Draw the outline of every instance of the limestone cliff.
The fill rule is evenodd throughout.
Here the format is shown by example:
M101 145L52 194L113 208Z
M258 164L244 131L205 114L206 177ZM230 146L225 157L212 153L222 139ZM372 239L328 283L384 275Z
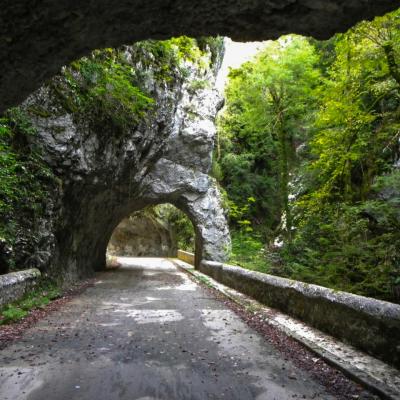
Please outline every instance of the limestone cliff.
M145 42L115 50L107 49L65 68L62 73L29 97L21 107L37 133L29 137L29 145L38 148L45 162L50 168L56 183L50 188L43 215L36 219L32 228L36 241L30 255L17 262L36 266L54 276L61 275L65 279L72 279L104 267L106 247L114 229L123 218L146 206L168 202L183 210L194 224L197 235L197 255L209 259L224 260L230 245L229 233L218 190L214 181L209 175L215 132L214 119L221 104L221 99L213 85L222 47L209 40L197 41L186 39L166 42ZM15 256L24 247L16 245L13 250Z

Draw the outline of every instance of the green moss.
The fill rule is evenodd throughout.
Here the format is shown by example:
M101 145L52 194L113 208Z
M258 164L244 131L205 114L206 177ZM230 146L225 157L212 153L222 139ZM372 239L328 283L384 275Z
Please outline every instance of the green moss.
M206 276L200 275L195 275L195 279L199 282L205 285L210 288L214 288L214 287L211 282Z
M210 85L209 81L205 80L195 80L191 81L188 88L189 92L194 93L198 91L199 90L203 90L210 87Z
M89 56L74 62L64 70L62 76L52 81L51 87L63 108L70 113L79 116L85 116L85 119L99 125L112 126L122 132L138 124L152 108L155 101L138 86L134 68L125 59L122 50L105 49L95 51Z
M61 293L59 289L54 283L43 281L35 290L25 295L23 298L16 302L7 305L0 309L0 325L10 324L11 323L16 322L28 315L29 311L39 308L43 308L53 300L61 296Z
M190 64L196 65L199 69L208 67L206 53L210 51L210 47L214 40L203 39L201 48L198 42L194 39L183 36L165 41L157 41L151 40L140 42L126 48L96 50L89 56L73 62L70 66L64 69L62 75L52 81L51 88L58 99L61 106L68 112L78 117L84 116L85 120L101 126L113 127L122 132L138 124L147 114L153 110L154 100L144 87L147 75L153 76L160 84L172 85L184 79L189 73ZM191 85L193 91L207 87L207 81L197 81ZM44 114L44 110L39 109L34 112Z
M32 114L36 115L43 118L48 118L52 116L51 112L44 108L44 107L36 105L32 105L27 108L27 111Z
M219 36L215 37L202 37L197 39L197 44L200 50L203 52L209 51L211 54L211 66L217 65L222 60L222 56L224 52L224 38Z

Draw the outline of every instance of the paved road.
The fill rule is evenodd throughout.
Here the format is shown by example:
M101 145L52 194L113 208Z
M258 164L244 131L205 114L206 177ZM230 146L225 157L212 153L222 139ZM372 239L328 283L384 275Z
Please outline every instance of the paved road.
M28 400L168 400L183 399L187 400L220 399L235 400L333 399L305 373L280 357L279 353L239 319L234 313L189 279L186 274L177 270L172 262L165 259L124 259L124 268L99 274L96 285L25 333L24 338L0 352L0 400Z

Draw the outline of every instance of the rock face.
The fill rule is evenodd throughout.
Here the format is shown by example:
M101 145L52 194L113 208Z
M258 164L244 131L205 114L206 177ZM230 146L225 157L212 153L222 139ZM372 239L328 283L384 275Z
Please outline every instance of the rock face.
M142 257L176 257L177 253L177 245L173 230L166 222L159 219L152 215L144 213L136 213L129 217L122 220L118 226L114 230L107 248L107 254L113 256Z
M230 246L230 237L219 193L214 180L209 175L215 130L214 119L221 104L221 98L213 86L217 61L210 64L212 53L207 53L202 67L193 62L185 61L183 68L175 72L175 79L166 84L165 80L158 80L152 65L153 56L148 54L139 59L134 47L124 47L124 59L140 72L139 86L146 89L154 100L154 108L133 127L127 127L124 131L111 129L107 124L90 123L88 116L76 116L65 108L55 96L50 83L31 95L23 105L38 132L32 139L36 146L40 146L45 159L60 181L58 191L49 197L48 217L38 224L37 234L39 244L30 264L54 276L62 276L65 280L73 279L104 267L107 244L115 227L126 217L148 205L171 203L188 215L196 230L196 257L218 260L225 259ZM41 112L31 112L40 108Z
M192 1L186 0L132 0L127 2L104 0L56 2L29 2L25 0L3 0L0 12L0 112L19 103L49 78L55 75L61 66L88 53L92 49L117 46L149 38L163 39L184 34L195 37L220 34L239 40L259 40L272 39L287 33L295 33L309 35L322 39L330 37L333 33L345 30L358 21L382 14L399 7L398 1L392 0L371 1L367 0L222 0L216 2L205 0Z

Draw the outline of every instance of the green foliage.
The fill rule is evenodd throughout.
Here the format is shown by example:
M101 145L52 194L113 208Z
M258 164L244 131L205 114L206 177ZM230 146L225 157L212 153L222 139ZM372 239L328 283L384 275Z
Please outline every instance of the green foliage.
M254 230L251 226L251 221L246 218L252 205L257 201L254 197L247 197L247 203L241 206L239 206L232 201L228 199L227 204L228 211L231 222L236 224L245 232L251 232Z
M54 178L52 172L43 160L39 149L31 143L31 139L36 133L26 113L21 108L15 108L8 111L0 121L0 237L12 245L15 239L17 231L25 219L34 219L38 217L44 212L45 202L49 188L52 184Z
M9 323L15 322L25 317L28 313L24 310L19 307L18 307L10 305L2 311L0 315L0 325L11 324Z
M128 132L140 122L154 108L154 100L145 87L146 77L153 77L163 84L172 85L187 76L190 64L195 64L200 68L205 67L207 58L205 51L209 51L209 47L201 50L196 40L183 36L165 41L156 41L152 40L139 42L131 46L118 49L111 49L95 50L89 57L85 57L72 63L70 67L65 68L62 76L52 82L52 88L60 100L62 106L68 111L76 116L81 116L95 124L101 126L106 125L122 132ZM207 82L199 81L193 84L192 90L197 90L203 87ZM207 43L213 43L217 39L209 39ZM43 110L33 110L41 114Z
M214 38L195 39L184 36L181 36L164 41L149 40L136 43L132 48L134 59L139 59L141 66L135 72L140 75L140 68L151 69L153 74L156 79L164 83L172 85L186 77L188 77L190 63L200 69L206 67L207 51L211 51L211 60L213 60L214 55L213 51L216 51L217 43L220 43L220 38Z
M265 273L269 273L269 266L266 254L264 242L261 234L255 232L251 232L242 229L242 230L231 230L232 246L232 252L229 261L231 264L238 265L251 270L254 270Z
M44 281L35 289L27 294L20 300L14 303L4 306L0 311L0 325L10 324L19 320L27 316L30 310L39 308L43 308L53 300L58 298L62 295L59 289L54 283Z
M377 207L383 217L380 223L374 217L370 206L367 202L359 206L354 206L343 204L331 205L321 208L317 214L310 215L300 228L291 246L285 248L281 253L285 267L274 270L279 274L304 281L364 295L390 300L393 296L393 289L400 272L400 260L398 254L400 243L399 236L396 230L385 222L385 216L394 210L387 210L387 204L378 201Z
M161 213L164 220L167 220L176 238L178 248L182 250L193 252L195 251L195 233L194 228L192 223L186 214L177 208L169 204L155 207L157 213Z
M72 63L70 67L65 69L62 77L53 81L53 87L65 108L71 113L91 116L91 120L96 124L108 124L121 131L128 130L137 125L154 104L154 100L145 94L136 84L136 77L134 68L129 63L121 50L106 49L94 51L90 57L85 57Z
M398 11L369 23L362 23L335 40L335 57L327 72L327 77L319 90L321 105L315 120L316 131L309 143L312 158L303 168L305 192L294 204L297 234L292 247L284 248L283 255L287 263L286 274L299 279L357 293L389 300L399 301L395 294L400 268L398 253L400 246L399 221L399 173L393 167L393 162L398 156L400 89L395 77L398 57ZM388 59L385 49L389 45L393 50L393 60Z
M210 67L214 67L214 69L218 69L223 58L222 57L224 53L224 46L225 46L223 37L218 36L216 37L205 37L197 38L197 44L199 48L202 52L211 52L211 63Z
M207 88L211 85L210 84L207 80L194 80L192 81L191 81L188 88L190 92L194 93L200 90L202 90Z
M312 90L319 80L319 71L313 66L319 61L314 49L304 37L289 36L278 41L270 43L257 57L254 62L248 62L239 69L231 71L229 85L226 90L227 103L225 111L219 121L219 147L216 155L218 164L222 172L222 184L227 191L230 199L240 207L246 206L242 200L252 197L256 200L253 208L246 214L246 218L256 224L261 224L271 231L279 226L281 209L288 211L287 203L288 195L288 178L290 169L296 164L295 143L304 139L306 130L312 119L315 100Z
M400 173L398 167L400 152L400 23L400 10L370 22L364 22L324 43L297 37L282 39L268 47L256 60L231 73L227 94L227 111L220 122L220 135L216 158L220 171L215 168L228 195L228 203L233 201L239 212L245 204L244 199L253 196L258 206L244 211L255 232L263 232L259 242L264 244L267 270L279 275L382 299L399 302L400 284ZM256 243L252 249L254 232L241 229L233 234L234 259L240 264L240 258L257 252ZM284 244L280 248L271 244L276 233ZM264 182L264 190L257 192L260 182Z

